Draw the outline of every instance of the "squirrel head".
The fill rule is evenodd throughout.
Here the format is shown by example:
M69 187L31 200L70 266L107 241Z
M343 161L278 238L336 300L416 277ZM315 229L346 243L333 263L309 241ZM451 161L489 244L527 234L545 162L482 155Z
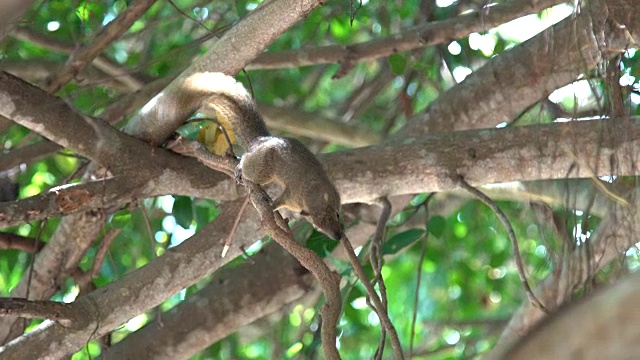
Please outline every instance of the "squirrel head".
M324 193L316 193L316 202L312 202L317 206L310 206L308 211L303 210L299 213L309 220L315 228L322 232L334 240L340 240L343 234L344 230L340 220L340 216L339 212L340 208L340 201L338 193L328 192Z

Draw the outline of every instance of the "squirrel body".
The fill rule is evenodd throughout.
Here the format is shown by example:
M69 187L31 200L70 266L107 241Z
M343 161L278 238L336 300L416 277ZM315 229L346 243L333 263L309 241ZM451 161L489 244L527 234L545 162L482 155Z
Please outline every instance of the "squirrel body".
M343 232L339 217L340 205L340 196L322 165L312 152L296 139L272 136L269 132L255 102L243 86L232 77L219 73L204 72L192 75L184 81L185 91L179 96L184 99L188 96L187 105L193 107L211 106L220 114L228 119L245 151L236 170L236 179L245 180L261 185L275 183L283 187L283 192L272 204L275 210L285 208L298 213L310 221L316 228L335 240L339 240Z

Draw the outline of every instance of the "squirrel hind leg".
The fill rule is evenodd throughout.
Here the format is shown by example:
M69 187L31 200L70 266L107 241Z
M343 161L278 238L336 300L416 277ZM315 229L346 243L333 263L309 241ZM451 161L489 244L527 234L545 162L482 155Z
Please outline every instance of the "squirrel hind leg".
M287 209L293 211L297 211L300 209L294 209L296 208L292 207L290 201L289 202L290 196L290 192L285 187L285 189L281 195L277 198L271 202L272 208L273 206L274 211L276 211L280 209Z
M272 152L267 149L259 149L259 151L248 152L244 154L236 170L236 174L239 174L243 179L260 185L264 185L275 180L274 177L274 172L275 172Z

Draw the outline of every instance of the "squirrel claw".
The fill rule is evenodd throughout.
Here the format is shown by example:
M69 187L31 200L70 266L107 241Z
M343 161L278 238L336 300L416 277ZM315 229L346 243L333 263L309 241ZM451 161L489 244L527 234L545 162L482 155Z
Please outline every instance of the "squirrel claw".
M270 196L265 192L264 191L262 195L264 199L269 205L269 206L273 208L274 207L274 203ZM275 207L274 210L275 211L276 211Z
M234 177L237 184L244 185L244 179L242 175L242 170L240 166L237 166L235 169L234 173Z

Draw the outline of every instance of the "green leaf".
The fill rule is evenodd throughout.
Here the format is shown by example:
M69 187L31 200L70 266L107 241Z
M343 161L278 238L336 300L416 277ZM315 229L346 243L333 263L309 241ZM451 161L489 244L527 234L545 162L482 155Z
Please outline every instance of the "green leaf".
M425 235L425 231L421 229L411 229L406 231L399 233L395 235L385 242L382 247L382 251L384 255L393 254L397 253L402 249L412 244L419 239Z
M349 24L341 19L334 19L330 24L330 31L332 36L336 38L339 42L346 41L351 33L350 30Z
M388 226L398 226L404 223L415 213L415 209L406 209L402 211L401 211L394 216L388 223Z
M244 18L248 13L247 7L248 1L246 0L237 0L235 1L236 11L239 18Z
M417 206L422 204L425 202L429 195L428 193L422 193L417 195L408 203L412 206Z
M405 71L407 66L407 61L405 56L400 54L391 54L393 55L389 56L388 61L392 71L395 75L400 75L404 74Z
M123 228L128 224L131 222L132 215L130 211L128 210L121 210L117 212L111 217L110 223L112 227L117 228Z
M80 6L76 7L75 12L76 16L84 23L91 21L91 17L99 14L103 14L107 11L107 7L105 5L98 2L88 2L84 1Z
M314 230L307 241L307 247L312 250L321 257L324 257L334 249L336 248L339 242L334 240L330 238L324 234L316 230Z
M192 199L189 197L183 196L175 197L175 200L172 211L174 217L175 217L177 224L186 229L189 228L194 217L193 212Z
M428 228L429 233L430 233L436 237L441 237L445 229L446 225L446 220L444 217L437 215L439 216L433 216L428 222L427 228Z
M204 226L214 220L219 214L220 210L215 202L211 200L207 200L199 199L198 201L194 201L193 206L194 211L194 215L197 225L200 227Z

